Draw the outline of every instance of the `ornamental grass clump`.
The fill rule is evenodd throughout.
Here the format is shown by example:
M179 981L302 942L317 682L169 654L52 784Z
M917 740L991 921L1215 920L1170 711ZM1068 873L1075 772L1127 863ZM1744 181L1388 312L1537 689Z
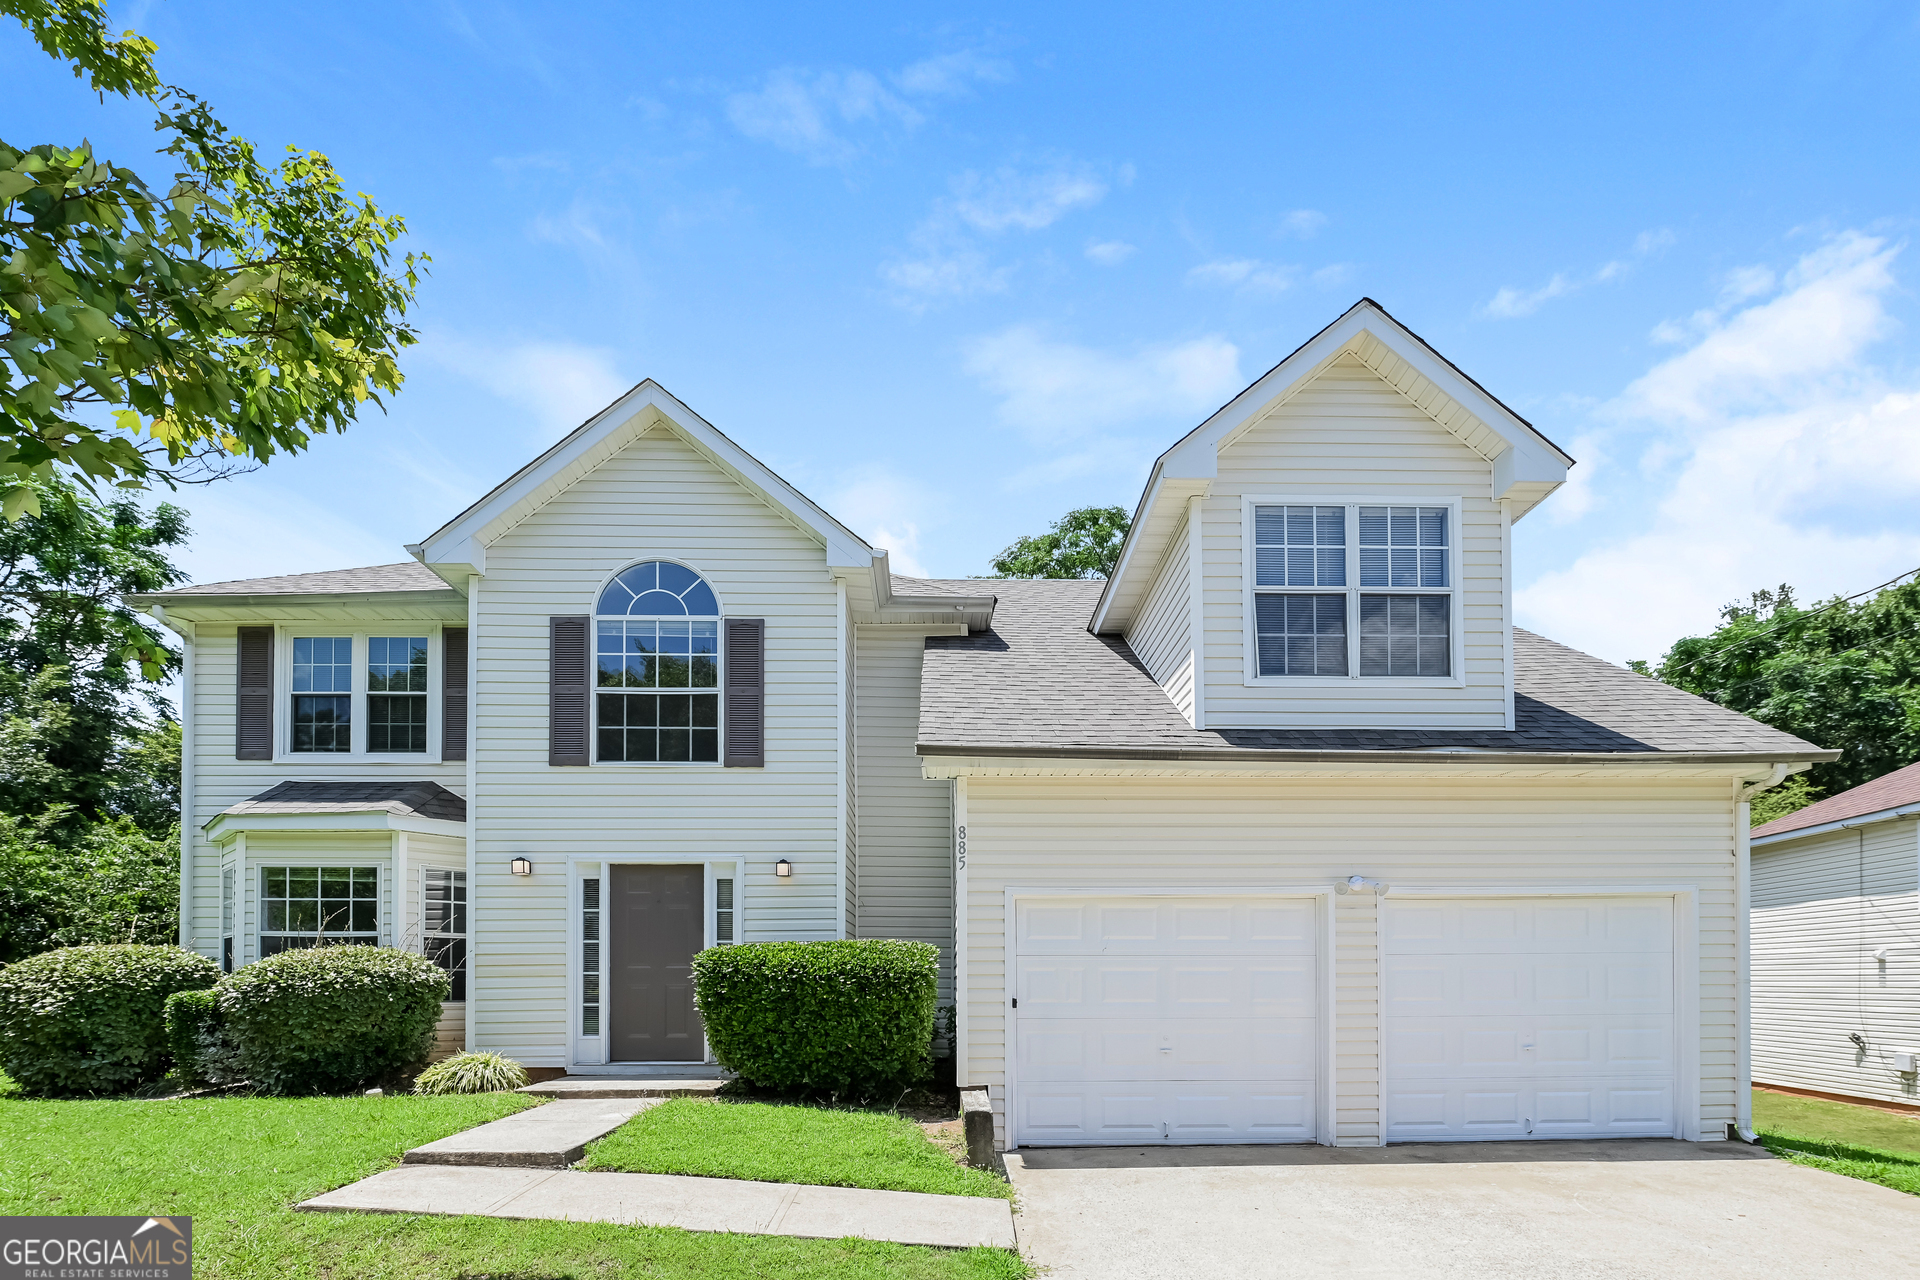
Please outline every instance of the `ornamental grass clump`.
M422 1065L432 1051L434 1027L451 986L447 973L422 956L393 948L351 945L288 950L250 964L221 981L218 1000L221 1024L237 1045L247 1078L260 1090L276 1094L336 1093L394 1081Z
M528 1073L521 1064L496 1053L486 1052L463 1052L427 1067L415 1080L414 1092L421 1094L470 1094L509 1091L525 1086L529 1081Z
M35 955L0 969L0 1067L28 1093L43 1095L108 1094L132 1090L164 1076L171 1057L162 1009L174 993L212 987L221 975L212 960L178 947L155 945L108 945L67 948Z
M823 1094L846 1100L889 1097L929 1078L938 982L938 949L929 943L870 939L746 944L705 950L693 959L696 998L716 1060L751 1085L794 1095Z

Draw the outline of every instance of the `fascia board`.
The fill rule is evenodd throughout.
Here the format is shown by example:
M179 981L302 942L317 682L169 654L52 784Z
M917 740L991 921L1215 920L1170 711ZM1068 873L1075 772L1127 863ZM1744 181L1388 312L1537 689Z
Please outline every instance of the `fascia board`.
M1774 834L1750 839L1750 848L1758 848L1796 839L1832 833L1881 822L1909 818L1920 818L1920 805L1906 805Z
M1165 475L1157 465L1140 502L1137 507L1114 572L1100 595L1089 623L1089 632L1100 635L1110 629L1113 612L1121 601L1128 600L1146 590L1152 583L1134 584L1137 574L1151 574L1164 559L1164 538L1158 538L1149 546L1146 530L1151 527L1153 514L1163 502L1174 501L1183 508L1191 496L1204 496L1211 484L1208 478Z
M329 618L410 620L458 622L467 618L464 596L451 592L379 592L327 594L212 595L197 597L130 598L130 602L140 606L164 608L168 617L194 623L243 622L260 620L293 621L323 621Z
M1186 766L1255 774L1331 765L1452 775L1520 776L1517 770L1549 777L1575 770L1658 774L1675 770L1740 778L1762 763L1805 762L1809 755L1836 756L1825 752L1790 757L1771 753L1659 752L1636 753L1489 751L1306 751L1160 748L1140 749L1087 747L987 746L921 743L915 746L925 770L938 768L941 776L1019 768L1079 767L1133 772L1141 768Z
M563 485L572 465L624 428L636 435L661 420L678 430L763 499L810 531L826 548L830 566L864 566L870 562L874 549L659 385L650 379L642 382L417 545L416 557L428 565L453 563L484 567L484 545L490 525L521 503L541 504L551 495L544 490Z
M242 832L310 832L324 833L357 831L372 832L395 831L466 838L466 823L394 814L380 810L302 814L281 813L265 814L219 814L203 826L204 833L215 843L225 843Z

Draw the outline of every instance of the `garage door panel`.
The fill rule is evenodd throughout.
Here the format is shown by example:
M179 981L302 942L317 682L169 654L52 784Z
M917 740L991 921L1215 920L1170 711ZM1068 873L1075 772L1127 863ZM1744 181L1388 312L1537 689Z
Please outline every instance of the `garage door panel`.
M1676 1061L1672 900L1652 897L1387 901L1383 928L1387 1139L1392 1141L1662 1135L1674 1133Z
M1016 904L1017 947L1022 955L1279 954L1313 955L1317 924L1313 900L1160 899L1131 902L1091 899L1084 901L1021 902Z
M1469 1082L1454 1080L1404 1080L1390 1085L1385 1098L1388 1141L1427 1141L1616 1136L1667 1136L1674 1131L1672 1084L1651 1084L1637 1080L1583 1082L1576 1086L1558 1086L1533 1080L1488 1078Z
M1670 1078L1674 1072L1674 1028L1671 1018L1611 1015L1588 1018L1479 1017L1475 1018L1394 1018L1389 1024L1386 1047L1389 1070L1450 1079L1466 1079L1524 1068L1538 1079L1626 1072L1647 1072Z
M1046 956L1023 961L1018 995L1021 1013L1044 1017L1077 1016L1214 1016L1237 1010L1256 1017L1313 1016L1316 1006L1313 957L1193 957Z
M1494 953L1548 950L1559 955L1586 952L1616 953L1622 950L1655 950L1670 946L1672 935L1672 904L1670 899L1619 900L1573 899L1489 899L1470 903L1450 900L1423 902L1391 901L1384 933L1390 948L1398 954Z
M1670 953L1627 955L1560 955L1536 952L1499 954L1388 955L1384 975L1386 1014L1430 1015L1442 1011L1458 1015L1498 1014L1523 1011L1575 1014L1609 1012L1672 1013L1673 963Z
M1238 1080L1206 1084L1139 1084L1094 1082L1067 1089L1042 1085L1021 1087L1016 1119L1022 1142L1029 1145L1153 1142L1236 1143L1311 1141L1314 1136L1311 1084Z
M1014 1133L1021 1144L1297 1142L1313 1140L1319 992L1316 985L1317 918L1313 900L1220 897L1021 901L1016 906Z
M1262 1075L1310 1076L1314 1069L1314 1021L1310 1019L1235 1019L1179 1020L1146 1023L1117 1019L1033 1019L1021 1020L1018 1042L1018 1067L1021 1080L1045 1083L1076 1081L1236 1079L1256 1067Z

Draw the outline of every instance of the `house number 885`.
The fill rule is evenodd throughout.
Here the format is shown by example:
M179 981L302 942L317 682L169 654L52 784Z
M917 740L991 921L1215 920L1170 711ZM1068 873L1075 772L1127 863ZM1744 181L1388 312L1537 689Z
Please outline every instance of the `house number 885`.
M965 870L967 863L966 832L965 825L956 827L956 842L957 862L959 869Z

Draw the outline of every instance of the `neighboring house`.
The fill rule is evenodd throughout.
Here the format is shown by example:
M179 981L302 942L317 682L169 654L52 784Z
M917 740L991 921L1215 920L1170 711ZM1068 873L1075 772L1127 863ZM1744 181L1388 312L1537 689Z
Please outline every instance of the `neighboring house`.
M686 973L696 949L740 941L902 936L940 945L943 1001L958 998L958 1078L989 1088L1006 1143L1388 1141L1653 1135L1716 1140L1746 1117L1740 957L1746 795L1832 752L1512 627L1512 525L1565 481L1567 456L1373 303L1363 300L1159 457L1111 581L916 581L651 381L641 384L411 550L417 563L195 587L143 598L188 640L182 930L188 944L234 964L327 935L422 948L463 972L465 1041L542 1069L655 1072L707 1056Z
M1753 1079L1766 1085L1920 1107L1920 880L1920 766L1916 763L1757 827L1752 832Z

